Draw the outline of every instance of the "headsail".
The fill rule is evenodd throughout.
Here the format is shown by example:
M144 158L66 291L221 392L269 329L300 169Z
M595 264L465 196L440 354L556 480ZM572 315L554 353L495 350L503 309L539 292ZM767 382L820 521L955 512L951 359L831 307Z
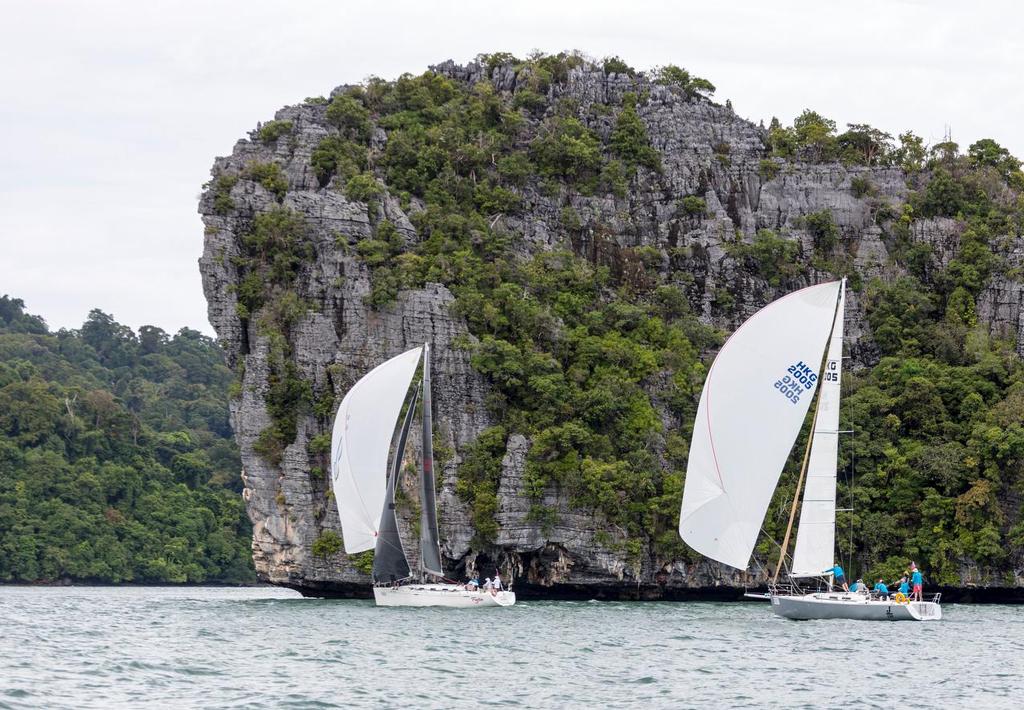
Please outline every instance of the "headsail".
M746 568L776 484L804 419L817 386L818 372L836 312L841 283L831 282L796 291L764 307L744 323L722 347L710 369L703 388L692 437L679 526L681 538L701 554L739 569Z
M843 339L845 294L845 279L840 290L839 301L821 384L820 396L807 469L807 476L800 514L791 577L817 577L834 564L836 488Z
M406 414L400 434L387 481L385 498L374 555L372 572L374 582L390 583L408 578L411 572L398 530L395 506L395 491L399 484L407 438L415 413L418 391L414 389L410 395Z
M424 354L423 377L423 409L422 420L423 430L421 484L421 566L424 571L439 576L443 576L440 554L436 509L434 464L432 448L433 427L432 422L432 407L430 369L430 357L431 349L429 343L423 346Z
M396 424L406 395L419 362L422 348L415 348L385 362L360 379L346 395L338 410L333 429L331 459L333 488L343 532L344 547L347 554L374 549L385 498L388 455Z

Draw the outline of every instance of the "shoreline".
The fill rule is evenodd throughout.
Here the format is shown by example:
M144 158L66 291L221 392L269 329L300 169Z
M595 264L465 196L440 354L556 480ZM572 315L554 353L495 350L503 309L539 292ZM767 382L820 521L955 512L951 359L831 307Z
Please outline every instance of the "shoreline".
M550 587L516 583L512 586L520 601L671 602L675 603L710 602L760 603L760 600L743 598L746 591L760 591L755 587L746 589L726 586L697 588L623 587L589 587L585 585L561 585ZM152 588L160 589L223 588L251 589L266 588L290 589L307 598L338 599L372 599L370 585L343 584L319 587L261 582L242 584L216 583L132 583L72 582L0 582L0 588L34 588L47 589L70 588ZM926 588L925 596L942 593L942 603L1024 605L1024 587L1010 588L988 587L940 587Z

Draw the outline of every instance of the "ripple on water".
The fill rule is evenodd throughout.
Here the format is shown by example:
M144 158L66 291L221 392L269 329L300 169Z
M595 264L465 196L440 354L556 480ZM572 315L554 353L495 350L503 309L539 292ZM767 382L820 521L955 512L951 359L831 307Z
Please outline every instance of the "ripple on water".
M463 707L482 703L565 708L593 705L643 708L706 705L746 707L782 699L790 707L811 707L850 696L876 706L905 695L908 681L929 677L929 702L941 706L1011 707L1024 690L1024 626L1019 608L955 605L938 624L795 623L774 617L764 605L695 603L526 602L506 610L377 609L370 602L310 600L276 589L72 588L0 588L0 605L5 624L0 640L0 707L264 707L360 708L393 705ZM877 663L855 648L915 648L894 664Z

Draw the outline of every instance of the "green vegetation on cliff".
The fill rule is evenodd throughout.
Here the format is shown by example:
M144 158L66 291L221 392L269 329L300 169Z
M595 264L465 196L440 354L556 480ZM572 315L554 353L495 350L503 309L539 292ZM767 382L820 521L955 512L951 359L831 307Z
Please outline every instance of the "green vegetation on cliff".
M828 277L848 276L871 326L855 353L861 368L850 373L844 420L858 432L843 449L841 496L854 496L856 511L840 519L840 542L855 571L893 571L911 557L925 564L932 581L961 582L978 569L1008 571L1024 545L1020 498L1024 493L1024 450L1021 445L1024 374L1013 344L978 321L979 302L994 275L1008 276L1007 244L1022 237L1024 221L1021 163L991 139L977 141L964 154L950 141L929 148L912 132L893 137L861 123L839 134L834 121L807 110L788 128L773 120L751 165L737 165L737 151L726 142L714 143L698 194L676 194L644 120L651 92L671 90L680 101L707 105L714 85L673 66L645 78L613 56L594 69L635 82L610 103L583 105L564 89L571 70L589 67L586 58L565 53L519 60L503 53L478 58L484 73L471 84L434 71L389 82L378 79L338 92L322 110L331 131L313 151L311 164L321 186L366 203L372 230L365 239L339 238L339 249L352 249L372 275L368 307L387 308L402 290L441 282L455 295L454 310L469 324L471 363L492 384L491 413L494 422L462 456L456 492L470 507L478 547L494 541L499 472L510 436L521 433L528 440L524 490L543 529L558 522L544 497L554 489L594 516L596 527L621 531L613 544L632 557L647 549L656 563L696 558L675 533L691 426L706 366L723 334L697 319L697 310L719 322L736 322L739 289L753 284L767 298ZM744 285L720 284L707 304L693 286L710 257L704 242L644 232L646 213L611 237L611 228L576 209L588 199L611 201L621 215L640 209L631 201L636 192L675 206L674 225L692 231L714 218L709 174L724 182L729 169L748 171L765 182L796 171L803 162L851 165L850 193L867 204L890 257L883 281L855 266L851 244L857 239L825 208L743 237L735 217L721 242ZM301 266L301 232L290 242L244 240L239 293L243 320L261 316L263 333L274 333L285 373L289 354L287 317L291 280ZM294 436L294 417L309 408L314 393L271 386L266 456L271 461ZM559 219L543 248L529 243L521 228L532 210L552 204ZM937 217L956 220L959 237L951 254L940 254L917 233ZM790 468L764 528L779 540L795 478ZM907 199L881 198L875 180L902 169ZM408 215L415 233L382 216L385 197L395 198ZM514 92L495 89L499 71L515 70ZM273 173L251 170L250 178L273 190ZM767 542L761 556L775 558Z
M421 241L409 248L386 220L377 223L375 239L360 242L357 250L373 271L372 306L385 305L403 288L421 287L427 282L443 282L456 296L455 308L478 338L471 361L496 387L491 407L503 425L482 436L460 472L459 494L471 504L480 543L492 539L497 470L508 433L521 433L532 439L525 478L538 520L554 522L541 502L545 489L556 484L569 493L575 505L593 509L637 539L653 537L664 554L679 553L672 508L681 491L681 472L662 465L666 438L677 449L686 447L679 433L666 432L644 384L661 377L660 395L680 420L691 419L704 370L697 353L714 342L716 335L698 322L678 290L660 282L654 252L627 249L606 264L595 264L568 250L548 252L524 261L513 254L514 235L501 226L500 217L520 210L519 185L538 176L549 192L567 186L584 194L624 192L638 169L659 172L660 161L636 112L636 95L624 97L607 144L564 106L531 131L526 108L515 108L519 94L560 74L571 55L531 64L529 80L512 97L500 97L486 81L470 88L434 73L356 88L331 103L359 102L388 133L387 145L378 162L388 189L422 200L424 207L411 215ZM564 218L567 239L578 226L569 208Z
M253 582L249 525L240 495L239 458L227 421L227 390L231 377L213 340L186 328L173 336L147 325L135 333L96 309L79 330L51 333L41 319L25 313L22 301L0 296L0 581L173 582Z

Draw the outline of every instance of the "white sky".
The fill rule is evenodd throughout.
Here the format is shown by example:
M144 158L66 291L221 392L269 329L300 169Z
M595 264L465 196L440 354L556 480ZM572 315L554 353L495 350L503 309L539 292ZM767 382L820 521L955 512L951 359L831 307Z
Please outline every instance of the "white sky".
M962 147L989 136L1024 158L1024 32L1024 4L1012 2L808 2L792 0L716 3L629 1L410 2L151 0L145 2L0 0L0 292L25 299L29 311L43 316L53 328L80 326L90 308L99 307L133 327L151 323L172 332L186 325L210 333L196 261L202 250L202 226L196 212L198 195L215 156L229 153L235 141L280 107L375 74L388 79L451 58L464 63L480 52L579 49L597 58L615 53L640 70L673 62L713 81L717 100L731 99L738 113L755 121L777 115L786 123L807 106L843 124L864 121L894 134L909 128L935 143L948 127Z

